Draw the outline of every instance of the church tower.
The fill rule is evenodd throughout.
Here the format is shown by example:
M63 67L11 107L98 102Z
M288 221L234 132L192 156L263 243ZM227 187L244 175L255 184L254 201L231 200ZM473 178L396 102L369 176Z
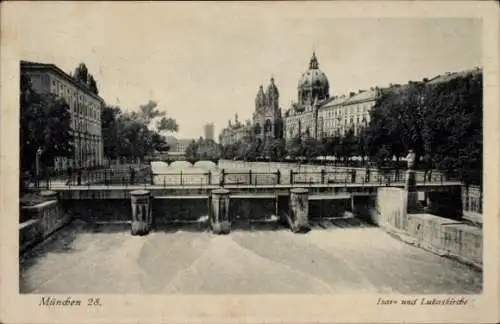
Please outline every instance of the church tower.
M281 111L279 107L279 91L276 85L273 77L271 77L270 82L264 94L263 86L261 85L256 96L255 103L255 110L253 118L254 128L255 135L263 141L270 139L279 138L282 136L283 123L281 117Z

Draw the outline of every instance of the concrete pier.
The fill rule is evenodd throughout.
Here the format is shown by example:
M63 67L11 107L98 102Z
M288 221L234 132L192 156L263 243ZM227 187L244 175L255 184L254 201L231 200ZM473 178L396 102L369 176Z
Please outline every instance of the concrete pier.
M211 192L210 217L210 223L212 230L215 234L228 234L231 228L231 224L229 216L230 191L225 189L216 189Z
M309 222L308 218L309 210L309 193L308 189L302 188L292 188L290 191L290 202L289 215L290 213L292 231L297 232L309 229Z
M151 195L149 191L145 190L138 190L130 192L131 198L132 215L131 234L134 235L146 235L150 232L152 224L152 212Z

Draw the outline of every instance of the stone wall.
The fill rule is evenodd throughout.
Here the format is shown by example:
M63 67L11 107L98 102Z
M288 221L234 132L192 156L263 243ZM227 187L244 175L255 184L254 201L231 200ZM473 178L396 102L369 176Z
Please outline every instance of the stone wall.
M407 214L406 209L406 194L404 190L397 188L379 188L378 192L376 209L373 214L374 222L384 229L388 232L394 234L403 241L425 249L437 254L455 258L463 262L478 267L482 269L483 237L481 228L465 224L458 220L436 216L431 214L424 213L420 214Z
M20 212L19 245L21 253L28 247L42 240L47 237L55 231L68 223L71 219L70 214L65 212L58 200L49 200L33 206L21 207Z
M413 244L441 255L453 257L465 263L471 264L478 267L482 267L483 240L482 229L456 221L428 214L408 214L408 234L411 239Z
M404 189L389 187L384 188L379 188L377 194L376 211L373 215L372 222L382 227L397 230L405 230L406 226L406 206L407 194Z
M126 222L131 220L131 203L130 199L109 199L105 200L101 199L77 199L73 200L61 200L61 204L65 211L74 218L78 218L88 222Z

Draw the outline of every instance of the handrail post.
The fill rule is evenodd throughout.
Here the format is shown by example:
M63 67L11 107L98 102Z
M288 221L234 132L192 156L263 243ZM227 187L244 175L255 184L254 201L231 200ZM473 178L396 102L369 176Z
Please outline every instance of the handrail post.
M249 169L249 174L248 172L249 176L249 183L251 186L252 182L252 171L253 170Z
M276 173L277 177L277 183L279 186L280 182L281 178L280 180L281 175L279 169L278 169Z
M321 184L324 184L325 182L325 169L323 169L325 168L321 169Z
M290 171L290 184L293 185L294 183L294 179L293 181L294 172L292 168Z
M183 186L183 182L182 171L180 171L180 185Z
M208 179L208 183L210 186L211 182L211 171L208 171L208 175L207 173Z

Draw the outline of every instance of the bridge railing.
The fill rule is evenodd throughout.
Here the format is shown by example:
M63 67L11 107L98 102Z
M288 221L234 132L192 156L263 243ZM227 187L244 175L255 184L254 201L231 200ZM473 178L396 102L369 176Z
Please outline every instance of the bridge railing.
M290 184L366 184L380 184L389 185L404 182L404 176L403 172L388 172L372 174L363 170L362 171L353 169L349 171L327 171L323 170L320 172L304 172L290 171Z
M212 185L251 185L255 186L264 185L336 184L379 185L389 186L404 184L406 175L404 170L382 171L376 171L372 172L360 169L329 171L324 169L319 172L297 171L291 170L283 173L278 170L274 172L232 171L220 170L194 173L186 172L153 173L147 168L133 170L125 168L120 170L114 169L95 170L87 173L74 174L65 185L85 186L96 185L103 185L107 186L116 185L126 186L133 185L151 185L167 187L171 186L202 187ZM442 184L447 181L459 181L458 177L449 176L439 173L430 175L416 172L416 184Z
M462 186L462 202L463 206L462 207L463 213L465 217L474 221L482 223L483 217L482 218L483 210L483 193L480 186Z
M111 168L92 170L78 170L71 173L67 179L66 184L70 186L94 185L98 184L103 185L134 185L150 183L151 175L151 171L149 167L142 167L138 168L128 167L115 168L115 167Z
M220 181L219 184L224 185L237 185L241 184L246 185L277 185L282 183L281 174L279 170L275 172L254 172L250 170L247 172L228 172L222 169L219 177Z
M198 173L188 173L184 172L174 173L156 173L152 174L151 183L154 185L158 185L166 187L171 186L198 186L203 187L212 184L213 180L213 175L209 170L208 172Z

